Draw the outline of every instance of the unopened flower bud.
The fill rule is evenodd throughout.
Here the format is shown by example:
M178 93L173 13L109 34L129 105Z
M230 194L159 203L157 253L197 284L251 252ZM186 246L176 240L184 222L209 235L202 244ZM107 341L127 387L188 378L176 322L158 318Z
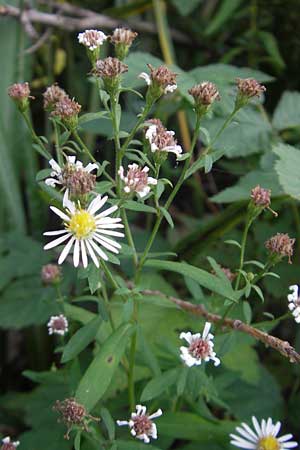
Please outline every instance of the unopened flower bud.
M84 406L79 403L73 398L68 398L62 401L57 400L53 408L55 410L61 415L61 420L67 427L67 432L64 437L69 440L69 434L73 426L79 426L84 430L88 432L89 431L88 426L89 421L92 420L98 421L99 419L92 416L88 414Z
M291 258L293 254L293 247L295 242L295 238L290 238L288 234L284 233L278 233L265 242L265 247L269 250L272 263L275 264L279 262L282 258L287 257L290 264L292 263Z
M93 66L94 66L95 63L98 58L99 60L100 54L100 49L104 42L104 41L109 37L102 32L102 31L90 29L78 34L78 41L86 47L88 56Z
M122 74L128 71L128 66L118 59L112 57L108 57L103 60L98 60L95 65L94 74L98 77L102 78L104 85L105 90L109 93L113 95L117 92L120 82L120 78Z
M143 72L138 76L144 79L149 87L147 94L147 99L150 101L156 101L164 94L175 91L177 88L176 80L177 74L171 71L165 66L159 66L157 69L148 64L150 71L150 75L144 72Z
M31 98L35 98L30 95L30 89L29 84L30 83L27 82L23 83L16 83L9 87L8 90L8 95L15 101L20 112L24 112L28 109L29 105L29 99Z
M116 28L113 33L111 37L111 42L114 44L115 48L115 52L118 59L123 60L127 55L132 43L138 34L127 28Z
M47 88L45 92L43 93L44 103L43 105L45 110L49 111L53 111L54 110L57 103L61 100L68 96L66 92L61 88L59 87L57 83L54 83L54 84L48 87Z
M236 99L235 108L236 110L241 108L247 104L251 98L256 97L260 97L262 93L266 91L265 86L260 84L259 82L252 78L240 79L242 78L237 78L236 80L238 91Z
M55 108L52 112L52 115L59 117L62 121L68 128L72 130L77 128L78 122L78 115L81 109L81 105L74 100L67 96L62 98L55 104Z
M6 437L2 439L2 445L0 449L1 450L14 450L19 446L20 442L18 441L12 442L10 438L11 437Z
M198 115L203 116L207 112L215 100L220 100L220 96L216 86L212 83L208 81L205 81L193 87L188 91L191 96L193 96L195 104L195 109Z
M47 264L42 267L41 274L41 278L44 285L55 285L59 283L61 279L61 270L59 266L55 264Z
M251 201L248 208L252 220L256 219L264 209L269 209L267 210L271 211L276 217L278 214L270 208L271 200L271 190L262 188L258 185L256 187L251 190Z

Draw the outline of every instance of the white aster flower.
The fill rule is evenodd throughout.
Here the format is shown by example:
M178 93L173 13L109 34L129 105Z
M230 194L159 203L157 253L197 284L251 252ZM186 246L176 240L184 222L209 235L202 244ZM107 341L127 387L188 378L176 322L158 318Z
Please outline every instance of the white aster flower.
M125 175L123 166L120 166L118 173L121 179L125 183L124 190L126 193L135 192L142 198L146 196L150 191L152 185L157 185L157 180L154 178L148 176L149 169L146 165L142 170L138 165L134 163L128 165L127 175Z
M58 260L58 264L62 264L74 245L73 256L73 263L76 268L79 264L81 256L83 266L86 268L88 264L88 254L98 268L99 266L98 256L106 261L108 258L106 254L100 247L104 247L105 249L117 254L119 254L120 244L111 239L106 236L124 237L124 234L114 230L118 228L123 228L120 218L113 218L108 216L119 208L116 204L100 213L96 214L104 205L107 201L108 197L106 196L102 198L100 194L94 198L86 209L81 208L80 204L76 204L68 199L68 189L64 196L63 204L65 212L53 206L50 207L52 211L60 217L64 222L64 230L45 232L44 235L49 236L60 236L46 245L43 249L47 250L57 246L66 241L68 241L60 255Z
M99 48L108 37L108 36L103 33L102 31L90 29L78 34L78 41L85 46L91 51L93 51Z
M300 323L300 300L298 290L298 285L293 285L288 288L292 291L292 293L288 295L288 300L289 302L288 307L292 313L297 323Z
M182 153L182 146L178 145L176 139L174 138L175 132L173 131L169 131L165 128L154 124L149 126L145 134L146 139L149 141L151 150L153 153L158 152L167 152L176 154L177 159Z
M141 405L136 405L136 412L131 414L131 417L129 421L124 421L118 420L116 421L117 425L121 426L128 425L130 429L131 434L138 439L142 440L146 443L150 443L150 438L157 439L157 429L156 425L152 421L152 419L162 416L162 410L158 409L154 414L148 415L146 413L146 407Z
M192 334L191 332L182 332L180 335L180 339L185 339L188 343L190 347L180 347L181 354L180 356L186 365L190 367L194 365L201 365L202 360L206 362L210 360L214 361L214 365L217 366L220 364L220 359L216 357L216 353L213 351L214 343L213 344L214 335L209 332L212 324L206 321L203 332L201 337L201 333Z
M294 441L289 441L293 438L293 434L287 434L278 438L277 436L281 427L281 422L273 423L271 418L263 419L260 425L256 417L252 417L252 419L254 430L249 427L246 423L242 423L241 426L236 428L236 430L240 435L230 434L231 440L231 444L239 448L257 450L284 450L297 447L299 445Z
M6 437L2 439L2 443L1 450L13 450L20 445L20 442L18 441L12 442L10 438L11 437Z
M56 184L60 185L64 184L64 173L66 170L78 171L82 171L88 173L98 169L98 165L95 163L90 163L84 167L82 162L78 160L76 161L76 156L68 156L66 163L63 167L60 167L58 163L52 158L49 162L50 167L51 165L52 171L50 177L45 179L45 183L50 186L55 188Z
M68 322L67 318L63 315L61 314L57 316L51 316L49 321L47 324L48 329L48 333L49 335L56 334L63 336L64 335L68 332Z

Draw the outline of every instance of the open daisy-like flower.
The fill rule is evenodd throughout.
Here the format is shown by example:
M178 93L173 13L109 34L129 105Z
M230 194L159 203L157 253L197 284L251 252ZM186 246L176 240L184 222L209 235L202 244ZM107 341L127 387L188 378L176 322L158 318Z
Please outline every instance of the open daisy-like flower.
M220 364L220 359L216 357L216 354L213 350L214 343L212 342L214 338L213 334L209 333L212 324L206 321L203 332L201 337L201 333L192 334L191 332L182 332L180 335L180 339L185 339L188 343L190 347L180 347L181 354L180 356L186 365L190 367L194 365L201 365L202 360L206 362L210 360L214 361L214 365L217 366Z
M300 323L300 305L299 290L298 285L292 285L288 288L293 292L288 295L288 300L289 302L288 307L292 313L297 323Z
M241 426L236 428L236 430L240 435L230 434L231 440L231 444L239 448L257 450L284 450L297 447L298 446L297 442L291 440L294 436L291 434L287 434L280 437L277 437L281 427L281 421L274 424L271 418L261 420L260 425L256 417L253 416L252 419L254 430L249 427L246 423L242 423Z
M51 165L52 171L50 177L45 179L45 183L50 186L55 188L56 184L63 185L65 184L66 173L72 172L84 172L89 173L93 171L98 169L98 165L95 163L89 163L85 168L82 162L78 160L76 161L76 156L68 156L66 163L63 167L60 167L58 163L52 158L49 162L50 167Z
M19 446L20 442L18 441L12 442L10 437L6 437L2 439L2 443L1 450L14 450Z
M62 314L58 315L60 316L51 316L51 317L47 325L48 329L48 333L49 335L56 334L63 336L68 332L68 326L69 326L67 318Z
M86 209L81 208L80 203L76 204L68 199L68 190L64 193L63 205L66 211L62 211L54 206L50 207L52 211L60 217L64 222L64 230L45 232L44 235L49 236L60 236L43 247L46 251L68 241L60 255L58 260L58 264L62 264L67 257L73 247L73 262L75 267L79 266L80 258L85 269L88 264L88 254L98 268L99 266L98 256L106 261L108 258L102 247L111 252L118 254L121 247L120 244L106 236L124 237L124 234L114 230L124 226L120 223L122 218L113 218L108 216L119 208L117 205L112 206L102 212L97 214L107 201L108 197L106 196L102 198L100 194L94 198Z
M150 443L150 438L157 439L157 426L153 423L152 419L162 416L162 410L158 409L154 414L148 415L146 413L146 407L141 405L136 405L136 412L132 413L129 421L125 421L117 420L117 425L121 426L128 425L130 429L131 434L138 439L142 440L146 443Z

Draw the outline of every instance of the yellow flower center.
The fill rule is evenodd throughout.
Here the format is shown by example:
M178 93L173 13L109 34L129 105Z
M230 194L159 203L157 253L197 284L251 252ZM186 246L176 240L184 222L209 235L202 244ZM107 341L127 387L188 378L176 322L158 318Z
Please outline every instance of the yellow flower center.
M272 436L267 436L267 437L260 439L258 445L257 450L280 450L280 444L276 438Z
M68 228L77 239L82 239L88 237L96 228L96 222L94 218L88 211L84 210L77 210L75 214L72 217L68 225Z

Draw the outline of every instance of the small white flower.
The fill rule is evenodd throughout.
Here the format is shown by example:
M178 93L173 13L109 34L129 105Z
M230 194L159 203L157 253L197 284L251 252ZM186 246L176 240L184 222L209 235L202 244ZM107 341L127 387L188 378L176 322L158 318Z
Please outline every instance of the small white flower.
M239 448L257 450L284 450L297 447L299 445L294 441L289 441L293 438L293 434L287 434L278 438L277 437L281 427L281 421L274 424L271 418L263 419L260 425L256 417L253 416L252 419L254 430L249 427L246 423L242 423L240 427L236 427L236 431L241 435L230 434L231 439L231 444Z
M143 72L139 74L138 78L144 79L144 80L149 87L152 83L152 81L150 75L145 72ZM164 89L164 92L165 94L174 92L177 88L177 84L169 84L171 85L167 85Z
M165 91L165 94L174 92L177 88L177 84L172 84L174 85L169 85L166 87L164 93Z
M173 131L169 131L164 128L159 127L156 125L150 125L147 130L145 134L146 139L149 141L151 150L154 153L158 151L161 152L165 152L174 153L177 158L182 154L182 146L178 145L176 139L174 138L175 132Z
M52 187L56 187L56 184L62 185L64 180L63 179L63 174L66 167L70 168L75 171L80 170L89 173L93 171L98 169L98 165L95 163L89 163L85 168L82 162L78 160L76 161L76 156L68 156L66 163L64 167L60 167L58 163L53 159L48 162L52 169L52 171L49 178L45 179L45 184L46 184Z
M220 359L216 357L216 353L213 351L214 343L212 342L214 338L213 334L209 333L211 326L210 322L206 322L204 328L203 332L201 337L201 333L192 334L191 332L182 332L180 335L180 339L185 339L188 343L190 347L180 347L181 354L180 356L186 365L190 367L194 365L201 365L202 360L206 362L210 360L214 361L214 365L217 366L220 364Z
M66 317L64 315L60 314L59 316L52 316L47 324L48 329L48 333L49 335L56 334L63 336L64 335L68 332L68 321Z
M157 439L157 429L156 425L152 421L152 419L162 416L162 411L163 410L159 409L151 415L146 415L146 407L141 405L136 405L136 412L131 414L131 417L129 421L124 421L118 420L116 421L117 425L121 426L128 425L130 429L131 434L136 438L142 440L146 443L150 443L150 438Z
M150 185L157 185L157 180L151 177L148 177L149 168L146 165L142 170L138 165L134 163L128 166L127 174L125 175L123 166L120 166L118 173L121 179L125 183L124 190L126 193L135 192L142 198L146 196L150 191Z
M298 285L293 285L288 288L292 291L292 293L288 295L288 300L289 302L288 307L292 313L297 323L300 323L300 302L298 290Z
M114 230L125 227L120 222L121 218L113 218L108 216L119 208L117 205L112 206L100 213L96 214L104 205L107 201L108 197L106 196L102 198L100 194L94 198L86 209L81 208L80 203L76 204L68 199L68 190L66 190L63 201L65 212L53 206L49 208L64 221L64 230L45 232L44 235L49 236L60 236L49 243L43 248L47 250L57 246L68 240L68 241L60 255L58 260L58 264L62 264L70 252L74 244L73 259L74 266L78 267L81 256L83 266L86 268L88 264L88 254L98 268L99 264L97 255L104 260L108 260L106 253L99 247L101 246L117 255L121 246L108 236L124 237L124 234Z
M150 86L151 84L151 79L149 75L150 74L145 73L147 72L143 72L139 74L138 78L144 79L147 85Z
M90 29L78 34L78 41L85 46L91 51L93 51L99 48L108 37L101 31Z
M1 450L12 450L17 447L19 446L20 442L18 441L12 442L10 438L11 437L6 437L2 439L2 444Z

